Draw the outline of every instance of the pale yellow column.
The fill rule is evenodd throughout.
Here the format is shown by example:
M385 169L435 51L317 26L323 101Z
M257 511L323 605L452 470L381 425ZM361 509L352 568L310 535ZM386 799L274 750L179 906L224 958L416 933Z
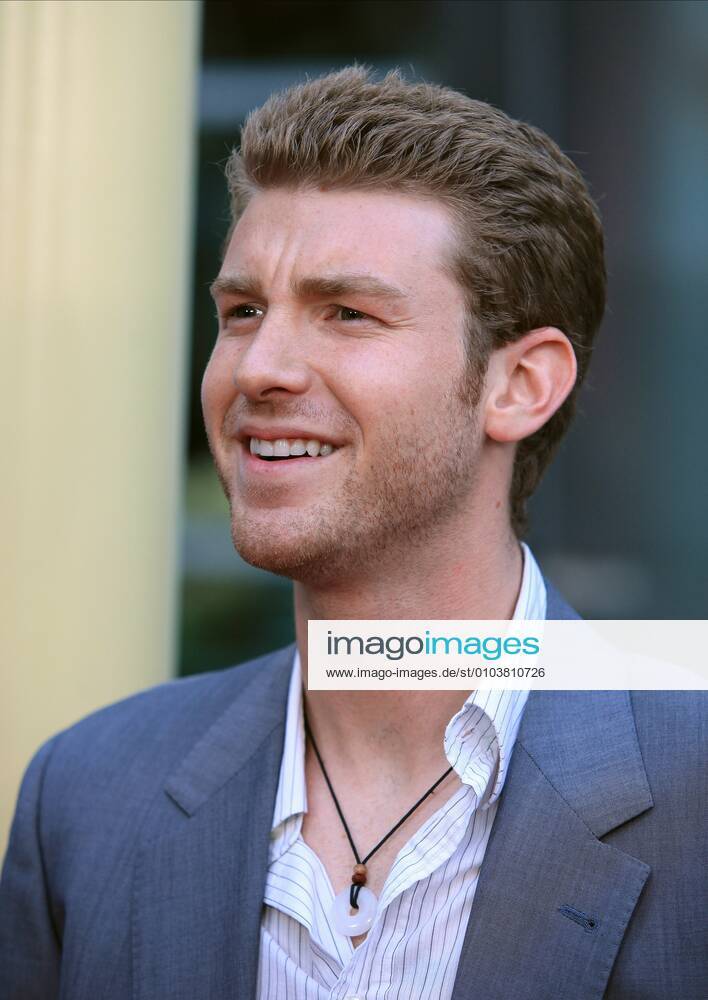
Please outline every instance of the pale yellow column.
M21 773L39 742L98 706L168 678L174 668L178 515L180 506L195 94L199 6L189 0L95 0L5 2L0 5L0 439L0 849L2 853Z

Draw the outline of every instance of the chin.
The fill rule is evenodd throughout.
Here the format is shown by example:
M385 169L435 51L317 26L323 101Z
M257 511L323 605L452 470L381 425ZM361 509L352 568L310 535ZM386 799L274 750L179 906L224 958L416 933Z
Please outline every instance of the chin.
M337 567L345 561L335 545L321 537L314 525L308 530L296 530L294 524L274 526L272 517L268 526L255 519L241 517L232 520L231 530L234 547L243 560L256 567L278 575L302 582L324 581L337 575Z
M245 561L256 567L303 584L318 588L334 585L359 573L366 573L379 563L386 544L383 538L377 540L366 533L345 532L339 523L327 518L324 511L318 511L316 515L302 518L299 524L295 512L290 510L282 521L271 516L263 519L242 514L237 518L232 518L231 531L234 548Z

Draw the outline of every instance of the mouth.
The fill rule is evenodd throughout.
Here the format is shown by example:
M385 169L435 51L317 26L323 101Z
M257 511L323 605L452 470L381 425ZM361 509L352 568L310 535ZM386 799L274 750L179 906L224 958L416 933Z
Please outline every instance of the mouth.
M272 440L249 437L244 442L251 455L265 462L283 462L296 459L322 460L339 449L329 442L312 439L297 438L293 439L281 438Z

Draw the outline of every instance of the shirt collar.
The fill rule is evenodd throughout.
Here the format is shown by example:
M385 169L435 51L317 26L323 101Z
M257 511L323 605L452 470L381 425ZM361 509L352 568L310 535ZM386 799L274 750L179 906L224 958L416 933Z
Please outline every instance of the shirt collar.
M446 726L444 741L446 755L463 783L473 787L481 804L488 806L497 799L501 792L529 691L474 691ZM287 703L284 746L272 827L273 832L290 817L307 812L307 799L305 777L305 738L300 657L296 649L292 670ZM530 619L543 620L546 615L546 588L540 569L528 546L522 542L523 569L520 589L512 618L516 620Z
M487 807L498 799L504 784L512 752L528 697L529 690L482 690L474 691L446 727L444 742L446 756L464 784L472 786L482 807ZM546 589L544 580L533 554L525 543L521 543L523 558L522 580L512 620L544 620L546 615Z

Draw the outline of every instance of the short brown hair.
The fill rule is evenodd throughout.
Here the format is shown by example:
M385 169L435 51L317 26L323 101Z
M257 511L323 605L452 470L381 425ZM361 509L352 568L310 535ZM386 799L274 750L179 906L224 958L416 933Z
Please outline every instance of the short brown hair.
M556 326L568 336L577 357L578 379L568 399L543 427L517 445L510 497L512 524L518 536L527 528L526 506L572 418L579 386L585 375L604 310L606 281L601 220L580 171L549 137L535 127L510 118L500 110L443 86L408 82L395 70L378 82L366 67L353 66L279 92L250 114L242 131L241 148L232 152L226 168L234 224L255 190L276 186L366 188L432 196L449 206L457 223L458 236L453 268L468 297L469 357L473 372L484 374L491 351L540 326Z

